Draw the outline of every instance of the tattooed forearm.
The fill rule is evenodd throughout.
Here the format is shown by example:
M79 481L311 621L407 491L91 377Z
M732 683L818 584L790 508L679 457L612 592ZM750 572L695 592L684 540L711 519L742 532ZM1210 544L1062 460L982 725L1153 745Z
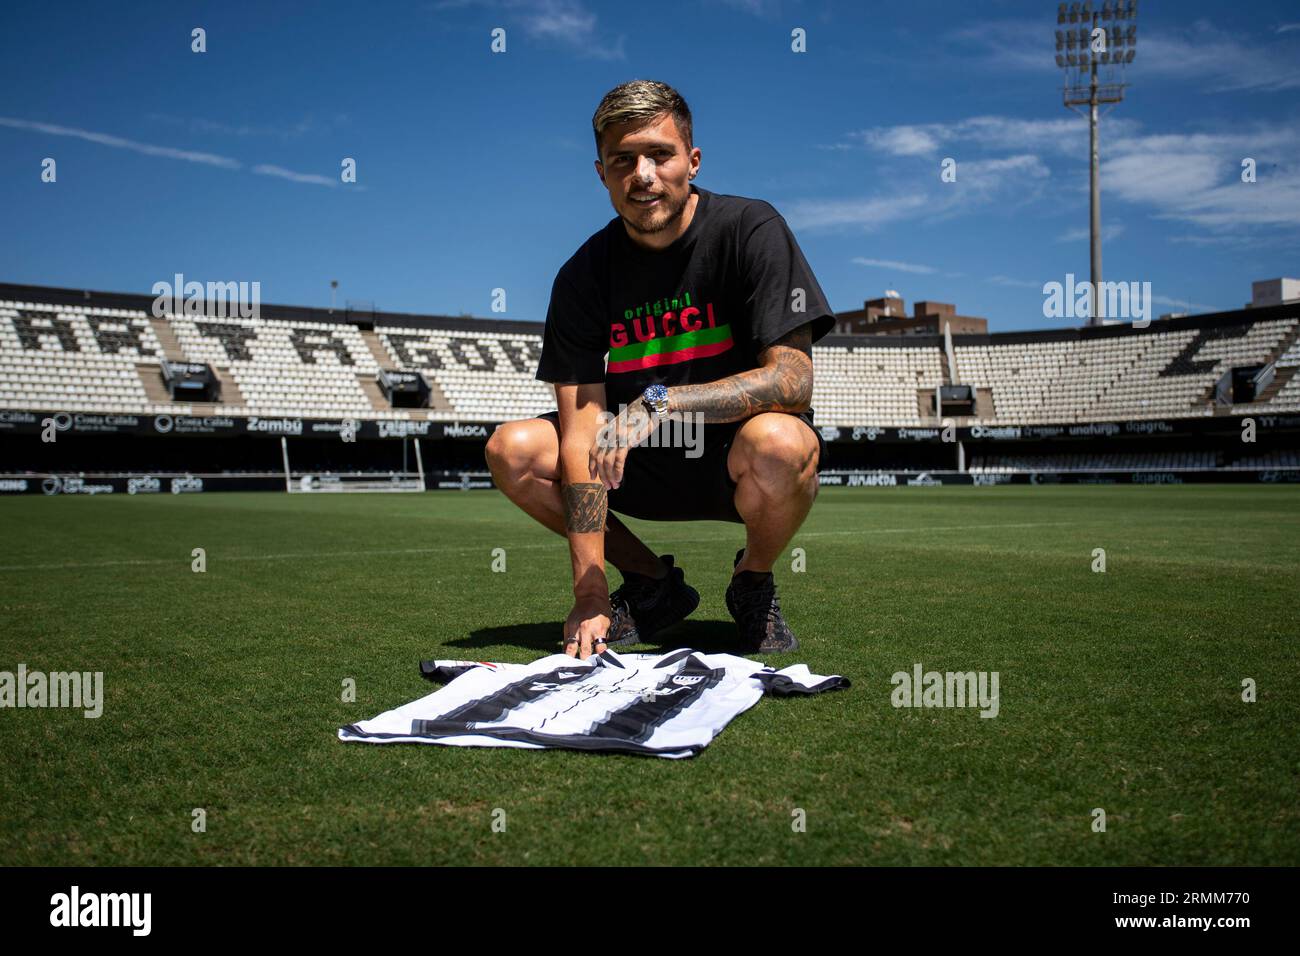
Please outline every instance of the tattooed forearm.
M572 533L599 532L605 530L607 511L607 493L602 482L580 482L562 485L566 531Z
M764 366L709 383L668 388L670 412L701 413L706 423L738 421L762 412L776 411L797 413L808 409L811 403L813 375L810 328L803 326L773 343L759 356Z

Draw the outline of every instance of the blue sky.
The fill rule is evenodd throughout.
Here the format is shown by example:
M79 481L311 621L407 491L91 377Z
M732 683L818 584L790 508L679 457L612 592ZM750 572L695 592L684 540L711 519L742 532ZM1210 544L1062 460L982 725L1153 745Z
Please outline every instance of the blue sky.
M327 305L330 279L340 280L339 296L390 310L492 316L492 289L506 289L506 317L541 321L557 267L614 213L592 167L591 116L604 91L630 78L657 78L677 87L693 109L703 188L768 200L787 217L835 310L850 310L892 288L906 298L954 302L962 314L986 316L993 330L1051 327L1042 312L1042 283L1088 274L1087 123L1061 105L1061 73L1053 63L1056 2L988 0L982 3L725 0L632 4L569 0L452 0L424 3L53 3L7 0L0 25L0 280L140 292L178 272L201 281L261 281L263 302ZM1300 5L1293 0L1242 4L1141 0L1128 99L1101 121L1105 279L1151 281L1157 312L1241 307L1254 279L1300 275ZM357 162L357 184L338 182L343 157ZM1257 183L1239 182L1242 157L1257 161ZM956 159L958 182L940 182L940 162ZM791 29L806 30L807 53L791 53ZM506 53L489 51L494 27L506 29ZM191 52L192 28L206 30L207 53ZM57 161L57 182L40 181L44 158Z

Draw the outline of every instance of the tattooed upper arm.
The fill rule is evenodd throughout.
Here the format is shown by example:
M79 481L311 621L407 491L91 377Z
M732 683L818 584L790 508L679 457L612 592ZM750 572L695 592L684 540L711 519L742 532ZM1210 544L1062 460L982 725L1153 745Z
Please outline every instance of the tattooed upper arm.
M759 353L760 364L764 365L771 364L774 360L772 350L778 347L797 349L811 360L811 324L805 324L788 332L777 339Z
M758 357L762 366L773 370L781 404L791 408L806 407L811 403L813 386L813 365L811 357L811 324L804 324L780 337L763 350Z
M705 422L729 422L744 419L762 412L774 411L796 413L807 410L811 405L813 386L813 365L811 357L811 326L806 324L787 333L759 352L759 366L712 382L669 387L669 412L702 413Z

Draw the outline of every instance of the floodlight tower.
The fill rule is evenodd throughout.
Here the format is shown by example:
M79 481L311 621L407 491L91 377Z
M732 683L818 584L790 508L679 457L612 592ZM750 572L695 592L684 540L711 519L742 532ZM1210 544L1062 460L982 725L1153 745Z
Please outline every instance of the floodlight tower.
M1083 115L1077 107L1087 105L1090 128L1090 211L1092 307L1089 325L1100 325L1104 314L1104 301L1099 292L1102 279L1098 134L1098 105L1117 104L1123 100L1125 67L1135 59L1137 36L1137 0L1104 0L1099 4L1086 1L1082 3L1060 3L1058 9L1056 37L1056 64L1065 72L1064 106Z

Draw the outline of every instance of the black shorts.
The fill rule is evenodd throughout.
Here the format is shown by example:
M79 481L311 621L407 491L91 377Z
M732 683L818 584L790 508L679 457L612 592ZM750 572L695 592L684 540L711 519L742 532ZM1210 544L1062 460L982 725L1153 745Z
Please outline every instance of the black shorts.
M700 456L688 459L684 448L641 446L630 449L625 461L623 480L619 487L608 492L608 505L611 510L630 517L659 521L717 520L744 523L733 502L737 484L731 479L727 465L728 455L736 433L744 425L742 421L704 425ZM816 428L811 427L819 444L818 473L827 467L827 444ZM559 432L559 412L555 410L537 417L551 421Z

